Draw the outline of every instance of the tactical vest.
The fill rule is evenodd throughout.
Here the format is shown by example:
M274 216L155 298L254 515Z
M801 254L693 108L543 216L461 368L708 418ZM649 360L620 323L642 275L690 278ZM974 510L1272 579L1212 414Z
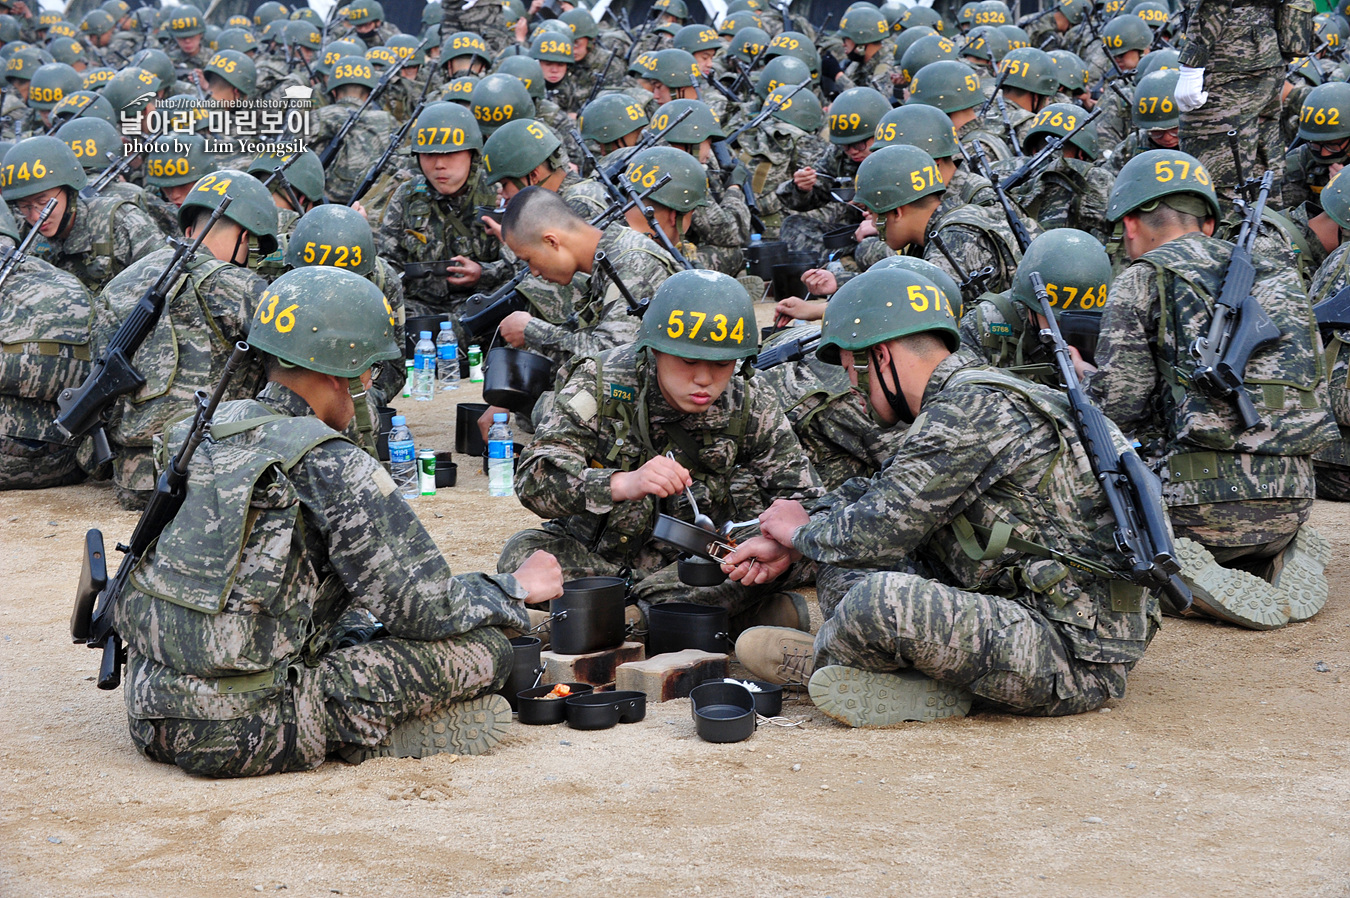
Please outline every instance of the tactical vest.
M1194 236L1168 242L1138 260L1154 268L1160 304L1157 339L1157 366L1166 385L1162 392L1162 418L1166 433L1153 435L1161 441L1171 483L1208 480L1228 482L1231 487L1214 501L1269 498L1269 494L1244 495L1243 454L1258 456L1309 456L1336 435L1326 410L1329 402L1316 325L1305 293L1293 274L1260 257L1255 257L1256 277L1253 294L1283 333L1279 341L1254 353L1245 370L1245 389L1262 417L1263 426L1244 432L1233 404L1225 398L1209 398L1190 382L1195 365L1188 352L1195 339L1208 333L1226 267L1212 260L1230 256L1233 247L1212 238Z
M84 204L80 212L88 217L88 223L93 239L88 252L62 253L58 267L71 272L93 293L97 293L114 277L124 269L115 258L115 232L118 212L124 207L136 205L130 199L116 196L97 197Z
M942 217L938 225L939 233L951 225L963 225L974 229L985 235L995 248L998 263L995 267L996 282L1003 291L1011 287L1013 275L1022 257L1022 251L1016 246L1016 241L988 221L981 212L986 207L973 207L966 205Z
M1036 328L1029 326L1019 304L1012 300L1008 291L996 293L987 293L980 296L973 309L974 323L983 349L990 365L1051 386L1058 384L1058 374L1053 364L1047 360ZM991 311L997 313L1001 320L992 320Z
M78 387L89 373L91 354L89 343L93 311L87 306L82 320L67 316L55 321L48 315L27 314L9 301L0 312L0 331L5 339L0 345L0 420L5 422L4 436L64 444L66 438L55 425L56 406L50 405L51 415L35 416L31 409L38 403L54 404L62 389ZM9 282L11 288L21 287L19 280ZM15 272L21 278L24 272Z
M619 295L618 289L602 270L592 271L587 287L587 294L574 313L577 329L583 330L593 327L600 322L605 307L611 300ZM671 275L677 270L669 256L649 239L632 239L643 237L632 231L625 247L623 235L610 246L600 248L606 250L610 261L617 271L620 267L620 260L633 253L643 254L655 259ZM638 301L646 297L634 296Z
M183 716L195 705L206 719L223 719L251 713L252 704L274 695L289 665L303 657L314 634L313 618L342 594L336 577L321 581L303 551L304 527L301 502L287 475L307 453L322 443L343 438L316 418L282 415L256 400L241 400L220 406L209 437L201 443L191 462L185 503L135 569L115 615L115 626L136 652L167 668L158 696L138 694L139 708L127 698L132 717ZM176 445L186 436L187 422L179 422L168 441Z
M927 546L955 575L959 582L979 591L1000 594L1024 603L1033 598L1035 610L1056 622L1076 658L1098 663L1130 663L1141 657L1149 636L1149 618L1156 615L1157 602L1138 586L1115 575L1125 561L1115 549L1110 530L1093 521L1078 520L1073 514L1044 514L1044 510L1080 510L1084 508L1083 485L1091 479L1089 458L1075 431L1066 395L1038 387L1009 373L984 367L958 369L944 384L943 391L974 384L1017 395L1048 423L1060 444L1031 496L1022 486L994 484L974 505L936 533ZM1009 571L999 560L1006 549L1030 556ZM1039 532L1032 532L1016 512L1018 508L1037 512ZM1096 538L1085 543L1068 523L1074 521ZM1050 548L1057 545L1075 545L1071 553ZM1106 505L1101 501L1091 504L1100 514Z

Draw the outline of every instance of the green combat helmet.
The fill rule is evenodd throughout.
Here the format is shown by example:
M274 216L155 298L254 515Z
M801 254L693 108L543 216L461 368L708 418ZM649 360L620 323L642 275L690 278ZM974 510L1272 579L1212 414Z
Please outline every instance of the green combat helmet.
M969 0L959 8L955 19L955 23L960 31L967 32L975 25L974 18L975 13L979 4L977 0Z
M877 7L867 6L855 9L845 14L839 22L838 33L840 37L852 40L854 44L860 46L885 40L890 35L890 27L884 14Z
M946 59L957 60L958 52L956 44L947 38L940 35L935 34L922 38L911 45L900 62L902 82L908 83L919 70L930 63Z
M1111 19L1102 30L1101 40L1108 53L1115 58L1131 50L1144 51L1151 46L1153 39L1152 29L1141 19L1135 15L1123 14Z
M51 25L47 30L47 39L58 37L62 37L72 39L78 39L80 35L80 31L76 25L66 20L59 20Z
M570 38L550 31L542 31L534 37L531 43L529 55L536 60L563 63L571 66L575 61L573 54L573 45Z
M684 50L672 47L660 51L654 54L655 66L648 77L672 89L696 86L696 80L700 73L692 54Z
M1067 50L1056 50L1048 53L1054 65L1056 78L1059 84L1064 90L1073 95L1081 94L1087 90L1090 80L1090 74L1085 61L1075 53ZM1149 59L1158 54L1149 54Z
M1009 43L1009 51L1033 47L1030 35L1023 29L1011 23L995 27L997 31L1006 37Z
M1135 78L1136 82L1150 73L1161 70L1180 70L1179 51L1172 49L1154 50L1144 56L1137 67Z
M691 146L700 144L705 140L726 137L725 133L709 106L700 100L684 99L677 99L664 104L656 110L651 119L651 128L655 131L662 131L674 120L687 109L692 110L690 115L667 132L662 139L667 143L683 146Z
M911 271L893 266L876 270L869 270L849 280L831 297L824 314L820 342L816 351L818 358L829 364L840 364L840 350L858 353L892 339L929 331L941 334L950 349L955 352L960 340L954 313L943 292L934 282Z
M1062 14L1071 25L1077 25L1082 23L1092 8L1092 0L1060 0L1057 10Z
M588 38L593 42L600 37L599 27L592 15L583 8L576 8L563 13L558 19L569 27L574 41L584 38ZM720 42L717 45L720 50Z
M426 61L425 51L420 40L413 35L399 34L391 37L383 46L394 52L398 58L400 67L421 67Z
M73 67L80 63L89 64L90 60L90 55L79 41L66 38L57 38L48 42L47 49L54 62L66 64Z
M1319 197L1324 212L1343 230L1350 230L1350 177L1343 177L1343 172L1338 172L1323 189Z
M544 76L538 60L529 56L511 56L502 60L496 67L497 73L516 76L525 85L531 98L537 101L546 98L546 89Z
M96 118L83 118L70 121L58 128L55 135L70 147L87 174L95 174L103 171L111 164L123 156L122 135L115 126Z
M680 271L665 280L652 296L644 314L636 348L653 350L681 358L714 361L732 361L750 358L759 353L758 334L753 303L744 287L734 278L716 271L695 269Z
M260 5L254 12L253 23L257 28L262 28L277 19L286 18L289 14L286 6L274 0L269 0Z
M969 66L959 61L941 60L923 68L914 77L909 86L909 97L907 104L920 104L933 106L948 114L978 106L984 102L984 96L979 75Z
M1208 215L1217 219L1221 213L1210 174L1196 158L1179 150L1157 149L1146 151L1131 158L1122 168L1116 179L1108 201L1106 218L1113 223L1134 210L1151 211L1162 199L1184 193L1184 200L1198 199L1203 202L1184 201L1181 205L1168 201L1169 206L1202 219Z
M385 15L382 5L376 0L358 0L347 7L345 14L347 20L351 25L356 26L378 22L383 22Z
M282 174L283 185L279 185L274 181L270 187L275 192L285 189L293 190L308 199L311 204L322 203L324 195L325 172L317 154L306 149ZM291 156L268 153L252 161L248 166L247 173L263 181L274 171L288 160ZM303 206L292 197L291 204L298 212Z
M251 97L256 90L256 68L253 60L243 53L235 50L224 50L213 55L203 70L205 74L218 77L247 97Z
M116 71L108 67L87 68L83 73L83 91L100 91L106 83L116 75Z
M524 83L515 76L499 73L483 77L474 87L471 96L473 114L484 136L489 138L498 129L510 122L533 118L535 111L534 103Z
M257 52L259 48L258 41L250 31L240 28L228 28L221 32L215 43L217 51L233 50L242 53Z
M22 140L9 149L0 163L0 195L8 204L56 187L65 187L78 191L87 185L86 174L70 147L62 140L53 136L37 136Z
M649 199L681 214L707 204L708 187L706 170L692 155L672 147L651 147L637 154L629 161L622 177L626 177L636 190L644 191L654 186L664 174L670 174L672 180L649 195Z
M767 32L761 28L753 26L738 29L732 36L726 48L726 56L734 58L746 65L752 64L759 55L765 52L771 39Z
M193 184L216 169L214 156L207 153L205 139L198 134L180 135L158 137L144 159L145 182L150 186L161 188Z
M985 0L977 6L974 18L974 25L986 25L996 27L1004 26L1014 21L1012 14L1008 6L999 0Z
M930 7L914 6L901 17L899 24L902 31L918 26L926 26L932 28L939 33L945 33L949 30L940 13Z
M1350 84L1343 82L1328 82L1312 89L1303 102L1299 116L1298 137L1311 143L1326 143L1339 141L1350 136Z
M353 56L343 56L336 61L327 80L327 90L331 92L345 85L360 85L372 89L376 86L379 80L375 73L373 65L363 57Z
M472 109L472 92L481 78L469 75L462 75L450 81L441 91L441 100L461 105L468 109Z
M903 58L905 52L915 43L922 38L932 35L938 35L936 31L926 26L920 26L900 33L893 38L894 50L892 60L894 64L898 66Z
M1023 90L1042 96L1052 96L1060 90L1054 64L1047 53L1036 48L1026 47L1009 51L1000 66L1000 72L1004 74L1004 86Z
M285 32L285 39L288 45L308 49L317 54L322 48L322 32L312 23L301 20L296 20L288 23Z
M366 48L364 42L352 37L331 42L324 47L322 53L314 67L316 72L326 77L331 75L334 67L340 59L351 56L363 59Z
M401 66L402 61L398 54L387 46L373 46L366 51L365 58L380 72L391 66Z
M610 93L599 96L585 107L578 119L578 127L583 138L604 145L614 144L627 135L646 127L649 122L642 103L624 94Z
M829 107L829 139L832 144L845 146L861 142L875 136L877 126L883 116L892 108L888 99L878 91L869 87L855 87L847 90L838 95Z
M471 112L463 106L448 102L437 102L426 105L414 123L410 138L412 152L420 154L446 154L467 151L481 151L484 145L481 130Z
M179 228L185 230L196 218L198 209L216 209L226 194L232 196L232 201L223 216L236 223L255 238L262 254L269 255L277 250L277 210L270 192L257 178L242 171L231 169L223 169L205 176L189 191L178 211Z
M1295 78L1303 78L1308 85L1315 87L1323 83L1322 74L1319 67L1315 61L1307 57L1294 60L1290 66L1286 75L1286 81L1296 84ZM1147 59L1161 54L1150 53Z
M732 37L743 29L752 27L763 29L763 20L757 14L747 11L742 11L737 13L726 15L718 29L719 37Z
M871 153L859 166L855 179L855 199L875 215L880 216L902 206L908 205L928 195L945 191L946 187L934 158L918 147L903 144L886 147Z
M791 88L812 77L807 65L793 56L780 56L773 59L764 67L755 83L756 93L762 98L780 87Z
M1064 311L1100 313L1105 307L1109 286L1113 277L1110 260L1100 241L1083 231L1071 228L1060 228L1047 231L1033 240L1026 250L1012 281L1011 298L1037 314L1042 310L1029 278L1033 272L1041 273L1056 319Z
M28 107L49 112L65 97L83 89L83 77L67 64L54 62L43 65L35 71L31 80L28 101Z
M291 11L289 19L297 21L302 21L321 28L323 23L322 19L314 9L307 7L302 7ZM231 17L234 18L242 18L240 17Z
M79 28L82 33L97 36L105 34L114 30L117 24L111 13L101 9L94 9L84 15L79 24Z
M1010 42L1003 32L992 26L978 26L968 33L966 42L961 46L960 55L995 63L1000 63L1012 49Z
M17 21L13 16L6 14L0 14L0 45L10 44L21 40L21 29Z
M786 96L788 88L782 87L770 93L766 100L766 104L777 104L771 113L771 118L785 122L811 134L817 133L824 124L824 113L819 100L814 94L806 90L798 91L794 96Z
M1049 104L1035 116L1027 133L1026 139L1029 143L1034 135L1059 136L1063 137L1073 131L1086 115L1085 111L1075 104L1063 103ZM1095 160L1098 155L1096 122L1083 128L1069 140L1070 144L1078 149L1090 160Z
M1165 70L1152 73L1139 80L1135 88L1132 116L1135 127L1148 131L1178 128L1180 112L1175 101L1175 91L1180 75L1179 70Z
M154 74L143 69L129 67L117 73L104 87L102 93L117 113L139 114L154 98L161 85L160 79Z
M876 140L872 149L873 154L886 146L907 145L922 149L935 159L955 157L960 151L951 119L948 115L935 107L915 104L896 108L884 114L875 131Z
M722 50L722 43L716 30L706 25L696 24L690 24L682 27L676 34L674 38L674 47L693 54L705 50ZM583 14L589 19L589 14Z
M689 15L686 3L682 0L657 0L652 6L652 8L681 21L688 19Z
M397 326L393 309L377 286L354 272L323 266L299 268L282 274L263 292L249 330L249 341L253 348L293 366L351 380L359 377L378 362L402 359L402 349L396 338Z
M30 81L37 70L44 65L52 61L46 52L36 47L30 45L21 47L13 52L8 58L5 69L5 78L9 81L25 80Z
M523 179L551 157L561 146L561 142L551 130L534 119L517 119L502 126L489 135L483 146L484 167L487 173L487 184L494 184L504 179Z
M134 66L149 71L159 78L162 86L170 86L174 84L176 77L174 64L165 52L156 48L146 48L133 55L128 66Z
M206 29L199 11L190 7L176 7L166 11L171 14L167 21L167 29L170 35L176 39L189 37L203 34Z
M335 204L324 204L311 209L298 219L288 239L284 260L288 267L296 269L308 266L327 266L353 271L364 277L374 271L376 254L373 234L367 220L352 208Z
M445 66L453 59L466 56L477 58L490 66L493 60L485 40L479 35L473 32L462 31L451 34L442 42L440 63Z
M1169 25L1170 13L1165 3L1149 2L1143 2L1134 6L1128 11L1142 20L1152 29L1165 28Z
M820 55L812 40L802 32L784 31L773 37L764 53L763 60L770 60L782 56L792 56L805 64L812 78L817 78L821 65ZM801 83L799 79L793 83Z
M931 281L938 286L953 309L958 311L956 318L960 317L959 311L962 306L962 297L958 283L946 272L936 265L921 258L896 254L885 258L871 266L868 270L883 270L887 268L897 268L907 270Z
M111 105L101 94L87 90L80 90L67 95L52 109L52 116L55 121L65 122L75 118L97 118L115 126L119 124Z

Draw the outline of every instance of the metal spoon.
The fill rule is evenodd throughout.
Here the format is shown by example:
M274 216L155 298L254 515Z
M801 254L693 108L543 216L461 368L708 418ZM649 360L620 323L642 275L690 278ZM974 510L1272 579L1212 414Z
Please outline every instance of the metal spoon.
M723 524L718 533L725 540L733 530L758 524L758 518L737 522L729 521Z
M694 514L694 524L703 529L713 532L717 532L716 526L710 518L700 513L694 496L690 487L685 487L684 492ZM666 456L673 461L676 460L673 452L667 452Z

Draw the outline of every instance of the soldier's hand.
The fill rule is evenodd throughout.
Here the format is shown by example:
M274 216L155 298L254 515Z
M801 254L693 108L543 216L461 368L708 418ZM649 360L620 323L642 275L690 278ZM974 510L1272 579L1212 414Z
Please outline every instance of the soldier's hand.
M799 297L788 297L775 304L775 325L780 326L786 326L791 320L817 320L823 317L825 304L820 302L811 302Z
M462 255L456 255L450 260L457 264L447 267L446 279L448 283L454 286L472 286L480 280L482 273L482 265Z
M834 275L826 269L809 269L801 275L802 283L814 294L818 296L829 296L838 290L839 285ZM816 313L810 316L795 316L798 317L808 317L814 320L823 317L823 306Z
M880 236L875 224L875 218L868 212L863 221L855 231L854 236L855 241L860 243L868 237Z
M801 503L794 500L778 499L759 516L761 534L784 546L791 547L793 536L798 528L809 523L809 515Z
M793 175L793 183L800 190L804 192L810 192L815 187L817 180L817 174L815 170L809 166L798 170Z
M763 536L757 536L740 543L734 551L723 560L721 568L731 579L748 586L767 583L780 578L800 553Z
M529 30L529 18L524 16L517 20L513 28L513 32L517 43L525 43L527 39Z
M369 217L366 209L359 201L351 203L351 208L356 211L365 219L369 222Z
M533 317L526 311L516 311L508 315L500 324L498 330L502 338L511 346L517 348L521 348L525 345L524 335L525 327Z
M485 446L489 441L488 436L490 428L494 422L494 415L500 413L510 414L509 410L503 407L489 406L477 421L481 436Z
M528 604L537 604L561 597L563 590L563 573L559 563L553 555L543 550L538 550L531 554L513 574L517 581L528 592L524 600Z
M20 18L27 19L32 17L32 13L26 3L21 0L12 5L11 10L13 14Z
M493 218L485 215L480 218L487 232L500 242L502 239L501 224Z
M1094 373L1098 370L1096 366L1083 359L1077 347L1069 345L1068 350L1076 373L1080 380L1084 378L1090 373Z
M664 456L658 456L651 459L639 468L630 472L618 472L611 476L611 495L614 501L635 501L649 496L666 497L679 493L693 482L688 470L677 462Z

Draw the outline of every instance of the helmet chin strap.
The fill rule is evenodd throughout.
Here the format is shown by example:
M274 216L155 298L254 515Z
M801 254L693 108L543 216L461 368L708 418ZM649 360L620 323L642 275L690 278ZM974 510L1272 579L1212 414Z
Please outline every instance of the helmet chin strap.
M368 392L362 381L361 376L348 378L348 390L353 400L354 416L353 423L356 429L358 445L372 456L377 458L374 421L372 420L373 410L367 399Z
M900 380L895 364L895 359L893 351L886 364L898 389L893 390L888 386L884 378L878 377L878 383L892 411L902 423L908 426L914 422L915 417L906 398L903 393L898 387ZM869 360L880 369L879 361L874 346L868 349Z
M65 207L63 214L56 232L58 238L65 233L71 227L73 220L76 202L77 191L70 187L66 186L63 190L65 194Z

